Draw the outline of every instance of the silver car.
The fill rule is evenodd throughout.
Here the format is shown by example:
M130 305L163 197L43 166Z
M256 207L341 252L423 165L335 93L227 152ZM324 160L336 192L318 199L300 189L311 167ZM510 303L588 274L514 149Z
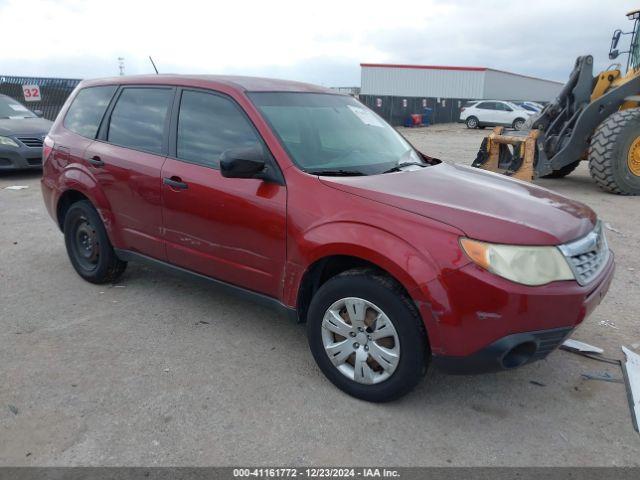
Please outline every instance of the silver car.
M27 108L19 102L5 95L0 95L0 171L41 168L43 140L53 123L43 118Z

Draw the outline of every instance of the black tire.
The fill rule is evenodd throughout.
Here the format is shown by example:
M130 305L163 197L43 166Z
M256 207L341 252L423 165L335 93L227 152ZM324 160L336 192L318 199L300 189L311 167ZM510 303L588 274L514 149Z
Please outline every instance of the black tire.
M543 176L540 178L549 178L554 179L561 178L565 177L574 171L580 164L580 160L579 160L565 166L558 170L552 172L552 173Z
M86 200L81 200L71 205L65 215L63 229L68 256L76 272L84 279L92 283L101 284L115 281L125 270L127 263L117 257L110 242L103 224L98 213L90 202Z
M318 366L329 380L336 386L351 396L371 402L386 402L399 398L413 389L424 375L430 356L430 352L423 323L414 305L395 281L386 276L371 270L356 269L345 272L334 277L321 286L312 299L307 318L307 332L310 349ZM358 297L373 303L384 311L395 327L400 345L400 354L397 367L390 377L376 384L362 384L342 374L331 362L325 350L322 338L322 324L325 312L334 302L347 297Z
M479 120L474 116L469 116L465 121L467 128L471 129L475 129L479 127Z
M608 192L623 195L640 195L640 176L633 174L627 161L627 156L632 143L640 137L640 108L634 108L614 113L598 126L591 140L588 154L590 174L600 188Z
M518 131L523 129L525 125L526 121L524 118L516 118L513 122L512 126L514 130L518 130Z

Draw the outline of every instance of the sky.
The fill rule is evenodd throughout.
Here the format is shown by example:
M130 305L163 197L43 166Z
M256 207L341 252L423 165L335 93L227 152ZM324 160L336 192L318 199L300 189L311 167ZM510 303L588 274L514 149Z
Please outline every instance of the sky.
M624 14L640 6L637 1L568 0L504 1L483 0L357 1L317 1L239 0L233 1L147 0L0 0L0 16L5 48L0 49L0 75L25 75L78 78L118 75L118 57L124 57L125 74L154 73L147 55L153 57L161 73L198 73L255 75L304 81L329 86L360 86L360 63L386 63L479 66L499 69L565 82L577 56L589 53L594 56L596 71L611 64L607 57L612 33L617 27L627 31L633 26Z

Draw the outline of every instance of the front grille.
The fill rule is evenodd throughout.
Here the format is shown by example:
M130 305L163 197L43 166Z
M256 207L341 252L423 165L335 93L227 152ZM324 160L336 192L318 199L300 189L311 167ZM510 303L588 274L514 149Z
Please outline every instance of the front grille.
M538 347L531 359L531 361L538 360L544 358L561 344L564 340L573 330L573 328L560 328L558 329L550 330L534 333L535 336L539 342Z
M35 137L17 137L18 140L26 146L29 147L38 148L42 148L43 144L43 140L41 138Z
M566 258L577 280L580 285L585 285L592 281L601 271L605 266L610 254L608 246L601 222L598 221L597 225L591 232L581 239L560 246L559 248Z
M28 165L33 166L37 166L42 165L42 158L41 157L37 157L37 158L26 158Z

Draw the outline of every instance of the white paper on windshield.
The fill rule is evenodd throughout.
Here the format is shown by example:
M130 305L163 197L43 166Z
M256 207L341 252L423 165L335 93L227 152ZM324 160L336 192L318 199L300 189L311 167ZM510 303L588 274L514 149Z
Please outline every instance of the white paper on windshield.
M384 125L378 118L374 113L367 109L353 106L348 104L348 108L365 124L372 126L380 127L384 127Z
M28 109L22 105L20 104L9 104L9 107L13 109L15 111L19 111L23 112L24 111L28 111Z

